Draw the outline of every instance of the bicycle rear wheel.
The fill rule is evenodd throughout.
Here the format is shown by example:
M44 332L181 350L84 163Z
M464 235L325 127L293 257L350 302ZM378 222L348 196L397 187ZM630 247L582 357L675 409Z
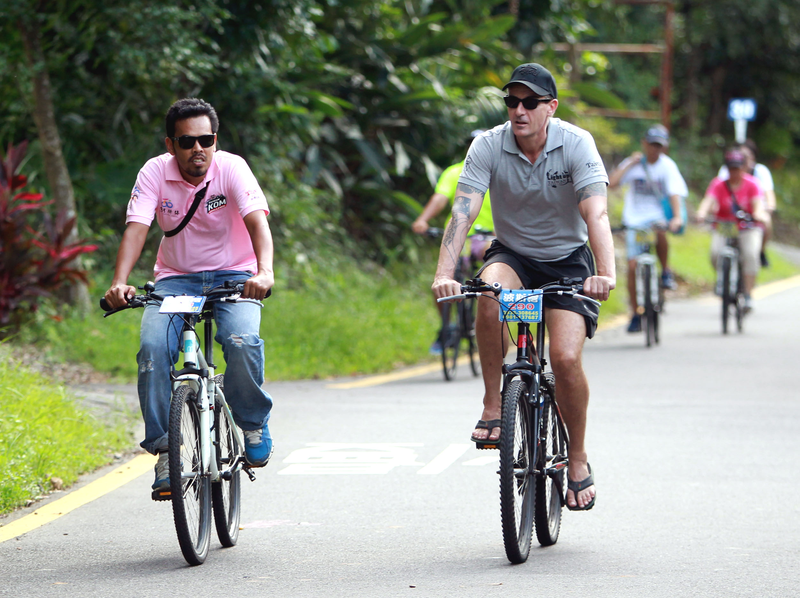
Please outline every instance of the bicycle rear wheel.
M444 304L441 310L442 326L441 335L442 355L443 371L445 379L449 381L455 379L457 365L457 361L461 339L459 308L460 304L455 302L449 302Z
M549 546L556 543L559 535L564 497L564 485L568 446L566 432L554 397L555 377L550 373L545 375L550 386L542 385L543 401L542 412L539 419L539 453L537 457L537 469L544 473L535 477L535 500L534 519L537 538L541 546Z
M199 565L203 563L209 551L211 527L210 479L202 470L200 441L201 427L195 392L187 386L180 386L173 394L170 407L169 431L168 440L170 484L171 489L174 520L181 550L187 562L192 565Z
M503 537L507 557L513 563L521 563L527 560L530 550L533 522L534 496L532 478L530 473L532 437L530 414L531 407L528 401L529 387L524 381L517 379L509 384L503 397L500 445L500 484L501 514Z
M466 337L471 371L475 377L481 376L481 368L476 337L475 325L477 302L475 298L463 302L462 315L462 336Z
M241 479L239 466L236 462L240 452L234 430L226 414L228 407L218 400L215 404L215 428L217 435L216 457L217 461L217 466L220 472L220 481L211 484L213 513L217 534L221 544L225 547L232 547L238 541L240 518ZM223 374L215 377L218 386L223 387Z
M743 323L745 312L744 279L740 269L739 273L736 300L736 318L737 330L740 334L743 330Z
M722 272L722 330L723 334L728 334L728 321L730 308L733 299L730 292L730 275L732 262L729 256L721 256L722 264L721 268Z

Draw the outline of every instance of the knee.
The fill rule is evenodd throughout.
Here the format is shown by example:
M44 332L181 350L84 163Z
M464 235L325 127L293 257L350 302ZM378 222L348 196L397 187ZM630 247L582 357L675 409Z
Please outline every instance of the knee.
M550 352L550 363L556 378L570 376L574 373L582 369L581 350L569 347L563 348L553 348L551 345Z
M257 349L261 347L263 343L258 334L243 332L239 333L233 332L223 339L223 344L226 349L236 351L247 351L248 349L255 348Z

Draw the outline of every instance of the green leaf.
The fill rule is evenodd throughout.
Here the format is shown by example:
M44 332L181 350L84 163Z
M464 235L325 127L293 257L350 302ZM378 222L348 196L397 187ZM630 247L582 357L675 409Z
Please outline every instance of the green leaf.
M580 82L572 84L572 88L578 93L581 99L589 104L600 107L621 110L627 109L625 102L613 93L594 84Z

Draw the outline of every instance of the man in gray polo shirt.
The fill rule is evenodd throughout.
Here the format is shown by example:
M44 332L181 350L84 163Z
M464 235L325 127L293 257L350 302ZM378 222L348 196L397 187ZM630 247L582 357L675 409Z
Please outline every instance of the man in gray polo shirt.
M470 225L478 214L487 190L491 193L496 240L487 251L480 277L488 283L498 282L506 289L535 288L565 276L584 278L584 294L604 302L616 284L613 242L607 215L607 175L590 133L553 117L558 104L555 80L546 68L534 63L518 66L505 86L509 121L478 136L471 145L459 183L451 219L444 234L433 290L437 298L459 294L461 285L452 277ZM556 378L556 395L570 436L567 505L572 510L589 510L595 503L595 490L584 442L589 391L581 360L584 339L594 335L598 310L573 298L551 295L544 298L550 342L549 361ZM485 387L484 410L471 439L479 445L500 438L502 360L509 342L501 329L495 301L480 299L476 329Z

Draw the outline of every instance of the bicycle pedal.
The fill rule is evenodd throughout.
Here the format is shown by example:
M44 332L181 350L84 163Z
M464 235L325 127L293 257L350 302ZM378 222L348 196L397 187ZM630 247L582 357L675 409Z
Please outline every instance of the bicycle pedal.
M243 470L247 475L251 482L255 481L256 480L256 476L255 474L249 466L244 466Z
M499 449L499 442L485 443L480 443L474 441L478 450L482 450Z
M152 490L151 496L152 500L157 501L170 501L172 497L171 494L171 489L163 489L161 490Z

